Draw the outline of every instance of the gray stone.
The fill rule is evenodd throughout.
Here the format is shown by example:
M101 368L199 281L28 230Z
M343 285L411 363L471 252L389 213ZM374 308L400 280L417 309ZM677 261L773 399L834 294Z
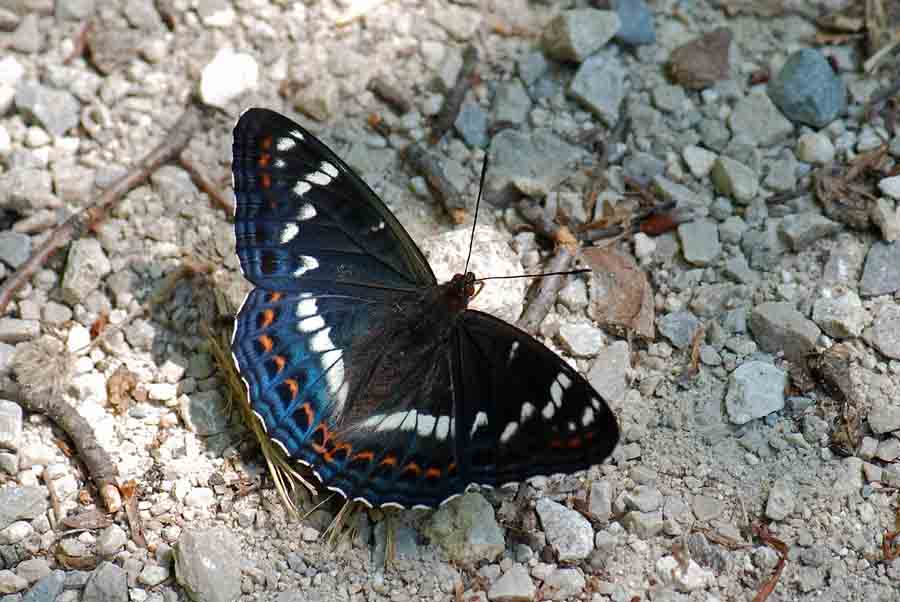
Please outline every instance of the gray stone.
M122 11L131 26L137 29L150 32L161 30L163 26L162 20L152 0L126 0ZM199 2L197 6L197 11L205 25L215 26L215 23L208 23L209 19L203 9L205 2Z
M770 302L761 304L753 309L749 322L750 329L760 347L765 351L772 353L783 351L786 357L794 361L802 361L808 352L814 350L816 342L820 334L819 328L796 309L792 304L784 302Z
M570 176L570 165L582 156L581 150L565 142L548 129L538 129L526 134L507 128L492 138L489 151L491 168L486 177L486 195L503 193L510 188L518 189L523 194L542 198L551 194L564 179Z
M72 311L68 306L52 301L48 301L41 309L41 316L44 322L53 326L62 326L71 320L73 315Z
M541 77L546 74L549 68L549 63L542 52L536 51L532 51L523 56L517 63L517 69L519 76L526 86L531 86Z
M138 583L148 587L154 587L166 581L169 577L169 571L166 567L155 565L146 565L143 569L138 577Z
M722 241L728 244L739 244L744 233L748 227L745 221L740 216L729 216L723 223L719 225L719 236Z
M851 235L839 236L824 267L821 281L823 286L841 286L852 288L856 286L866 255L866 249L856 236Z
M237 547L234 536L223 529L184 529L175 547L175 569L177 581L195 602L232 602L241 594L241 571L240 564L242 556L241 550Z
M393 531L393 550L394 558L418 559L417 531L410 526L394 521L392 525ZM387 521L379 521L373 529L374 540L373 561L376 566L383 566L386 559L388 541L387 536L389 527ZM318 540L318 531L316 535Z
M67 302L74 304L83 302L88 295L99 287L102 278L111 271L111 265L98 241L93 238L83 238L73 242L70 246L66 267L62 282L62 295Z
M17 86L15 99L16 107L25 115L39 124L50 134L54 136L62 136L70 129L78 125L80 118L80 103L69 91L57 90L45 86L33 81L23 81Z
M23 418L23 412L21 406L14 402L6 400L0 400L0 449L14 451L18 450L22 432Z
M763 182L766 187L777 192L786 192L793 191L797 186L797 178L796 176L798 163L790 151L785 151L782 158L777 159L769 163L769 171Z
M97 540L97 551L100 556L107 558L113 556L123 549L128 540L128 535L119 525L113 524L108 527L101 532Z
M696 333L702 326L701 322L695 315L688 311L678 311L661 316L657 321L657 326L661 334L673 344L677 349L684 349L690 346Z
M866 257L863 274L859 284L860 295L864 297L878 296L893 293L900 289L900 241L895 241L891 243L879 242L873 243Z
M28 259L31 254L31 238L27 235L22 233L11 231L4 231L0 233L0 261L4 262L12 268L19 268Z
M785 216L780 224L781 230L793 249L798 252L804 250L817 240L831 236L841 230L841 225L813 211Z
M49 507L46 488L38 486L9 486L0 489L0 529L4 529L16 521L34 519L46 512Z
M618 120L620 106L625 96L625 87L626 71L617 60L599 55L590 58L581 64L569 87L568 93L588 110L604 122L608 127L614 127Z
M83 593L83 599L95 602L125 602L129 600L127 579L125 570L110 562L102 562L91 574L85 585ZM223 574L220 579L225 580L228 576Z
M719 517L724 510L725 506L721 500L704 495L697 495L693 497L692 508L694 515L698 521L707 522Z
M51 569L46 559L42 558L34 558L23 561L16 566L16 573L30 584L34 583L52 573Z
M739 203L746 205L755 198L759 190L759 183L757 174L749 167L728 157L719 156L714 163L710 175L713 185L719 193L730 197Z
M664 526L661 509L650 512L631 511L627 513L622 520L623 526L630 532L642 539L648 539L657 535L662 532Z
M503 533L497 522L493 508L480 493L470 492L440 507L426 524L423 532L442 548L449 558L455 562L472 563L484 560L492 561L503 552L505 545Z
M59 600L58 596L63 592L66 579L66 573L61 570L54 570L39 579L22 598L21 602L45 602L51 600ZM92 598L88 598L86 592L83 600L95 600L98 602L117 602L127 600L120 598L114 599Z
M521 80L517 78L499 84L492 106L492 119L496 122L508 122L516 124L524 123L531 108L531 100Z
M729 258L723 267L723 273L728 277L740 283L749 284L756 282L758 279L758 274L751 269L745 256L739 253L733 257Z
M587 376L588 380L601 396L609 402L617 402L623 398L627 390L627 374L630 367L630 350L626 341L616 341L599 353L591 366Z
M763 417L784 407L784 390L788 382L787 374L771 364L758 361L749 361L742 364L731 373L729 380L729 386L725 400L725 404L729 419L733 424L742 425L754 419Z
M841 287L823 288L813 306L813 321L828 335L837 339L859 336L865 323L866 315L859 297L854 290Z
M535 509L539 517L548 542L556 552L560 562L574 562L587 558L594 546L594 533L589 521L579 513L549 499L542 498L537 501Z
M27 320L3 317L0 320L0 342L7 343L17 343L34 339L40 334L40 322L37 320Z
M729 118L729 126L735 135L741 134L747 136L755 145L764 147L773 145L788 137L793 131L793 126L765 94L750 94L737 103Z
M896 204L892 201L883 197L879 197L873 204L869 206L869 214L873 223L878 226L882 233L882 238L887 242L893 242L900 239L900 204Z
M9 43L12 48L24 54L32 54L40 52L44 45L44 35L40 27L38 15L32 13L24 16L21 20L18 26L9 38Z
M557 568L546 577L543 584L542 591L547 597L546 599L562 601L576 599L580 593L584 590L586 583L585 579L580 570L573 568Z
M589 323L583 322L573 324L569 323L561 324L558 335L560 342L565 349L572 355L578 357L594 357L604 348L605 338L603 332Z
M678 225L678 232L685 260L694 265L706 266L714 262L722 251L718 236L718 226L711 220L695 220Z
M783 520L793 512L797 501L797 493L795 484L786 478L779 478L773 485L769 493L765 511L766 516L772 520L778 521Z
M798 139L796 152L798 160L815 165L828 165L834 160L836 153L835 148L829 137L825 134L820 132L807 132Z
M612 514L613 487L611 482L607 480L599 480L591 483L589 499L588 509L594 520L604 524L609 522Z
M487 594L488 600L495 602L531 602L535 597L537 590L527 570L521 564L515 564L499 579L491 586Z
M682 150L682 156L689 169L694 176L700 179L707 177L710 173L717 157L717 154L699 146L689 145Z
M790 55L778 74L770 80L767 90L769 95L781 111L793 121L809 125L815 128L823 128L846 110L846 89L842 80L821 53L814 49L802 49Z
M614 0L613 5L618 15L620 23L619 29L615 36L616 40L625 44L633 46L652 44L656 41L655 25L653 12L643 0Z
M663 498L661 493L656 487L645 485L638 485L633 490L629 491L624 494L624 500L626 508L630 510L637 510L643 512L651 512L661 508L663 503Z
M489 141L487 130L488 122L488 117L485 111L478 103L468 101L463 103L454 124L456 130L468 146L480 148L486 146Z
M95 8L95 0L57 0L55 8L55 16L57 20L66 21L80 21L85 20L94 14Z
M873 322L871 336L871 340L875 347L883 354L888 357L896 360L900 360L900 305L892 304L882 306L878 311Z
M11 571L3 568L0 572L0 594L9 594L21 591L28 586L28 582Z
M577 9L560 12L546 27L542 36L542 45L546 53L550 56L563 61L582 62L612 39L620 27L620 20L615 12L592 9Z
M66 163L58 163L53 165L52 172L54 187L57 195L61 200L86 206L91 201L95 181L96 171L82 166Z
M892 437L879 442L875 456L879 459L886 462L892 462L900 456L900 440Z

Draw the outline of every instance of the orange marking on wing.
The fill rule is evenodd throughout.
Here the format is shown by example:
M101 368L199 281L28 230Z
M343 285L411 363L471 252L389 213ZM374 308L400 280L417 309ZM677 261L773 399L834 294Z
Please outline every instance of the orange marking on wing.
M257 342L261 345L266 353L271 352L274 345L272 338L266 335L262 335L257 338Z
M567 447L572 448L579 448L582 444L582 439L578 436L574 436L567 441Z
M258 161L258 166L261 168L266 168L269 164L271 160L271 155L267 153L260 154Z
M418 477L422 474L422 469L418 464L414 462L409 462L404 468L402 472L405 473L409 472Z
M550 447L555 449L559 449L563 447L564 447L564 443L562 440L558 439L552 439L550 442Z
M299 391L299 387L297 381L293 379L285 379L284 384L290 389L291 395L292 400L295 399Z
M259 328L262 329L269 327L274 321L275 317L275 312L271 309L265 309L261 314L261 318Z
M353 455L351 459L353 461L359 460L368 461L372 461L374 458L374 452L366 450L368 451L363 451Z
M302 405L301 408L306 415L308 425L312 424L314 417L314 413L312 408L308 402Z
M456 469L457 466L455 462L452 462L448 465L447 470L447 474L449 475L453 473L455 473Z
M270 293L267 299L268 304L269 303L275 303L279 301L280 301L283 296L283 294L279 292L273 292L271 293Z
M393 454L389 454L384 459L383 458L379 464L380 465L392 466L392 467L397 465L397 458Z
M273 141L272 136L267 136L260 141L260 148L265 151L267 151L271 148Z
M324 454L325 461L330 462L334 461L334 457L341 449L346 450L348 456L352 450L352 445L345 443L341 443L336 445L334 449Z
M425 479L436 479L440 478L441 474L441 469L434 467L429 467L425 472Z
M280 373L284 368L286 364L286 360L283 356L277 355L270 360L275 363L277 371Z
M263 189L269 189L271 186L271 178L270 174L266 173L262 173L260 177L261 179L261 185Z

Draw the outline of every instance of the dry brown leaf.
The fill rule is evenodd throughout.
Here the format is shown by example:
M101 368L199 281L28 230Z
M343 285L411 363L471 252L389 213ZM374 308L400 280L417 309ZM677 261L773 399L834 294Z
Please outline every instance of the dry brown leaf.
M130 404L131 394L138 382L137 376L133 372L129 370L125 364L121 364L107 381L108 400L117 413L121 414L127 411Z
M619 335L632 332L642 338L652 340L655 336L654 320L655 315L652 291L646 276L631 256L622 253L611 246L606 247L592 247L584 250L583 258L593 272L593 283L595 289L592 313L595 320L603 327Z
M112 521L108 515L95 508L78 514L65 517L61 522L62 527L66 529L87 529L92 530L105 528L111 525Z
M690 89L701 89L709 87L717 81L728 78L729 72L729 49L732 38L732 32L727 28L721 27L685 44L674 50L670 57L668 66L670 75L676 83Z

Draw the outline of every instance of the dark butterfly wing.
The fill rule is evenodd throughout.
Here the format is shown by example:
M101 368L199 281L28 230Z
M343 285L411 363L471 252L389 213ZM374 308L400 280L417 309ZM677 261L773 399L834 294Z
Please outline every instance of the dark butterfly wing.
M407 338L406 322L388 319L391 314L404 313L419 303L418 296L333 283L326 288L312 287L303 292L271 292L260 289L252 291L239 312L232 344L235 360L246 383L252 408L265 427L268 435L289 456L311 467L325 486L372 505L433 506L466 487L456 469L449 347L436 341L429 345L419 345Z
M454 389L456 405L457 444L461 474L467 481L494 486L525 479L531 476L573 472L600 463L611 454L619 439L619 431L615 416L602 398L581 375L554 353L528 334L503 321L478 311L468 310L462 314L458 328Z
M233 131L233 172L236 201L235 224L237 250L245 277L259 287L283 291L301 290L310 285L345 282L402 288L435 285L435 279L427 261L402 226L378 197L346 164L305 129L286 117L267 109L252 108L242 115Z

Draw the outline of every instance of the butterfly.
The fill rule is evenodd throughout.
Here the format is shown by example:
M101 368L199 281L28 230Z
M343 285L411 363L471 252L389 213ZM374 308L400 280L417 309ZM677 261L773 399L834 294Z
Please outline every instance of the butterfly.
M232 132L236 248L243 274L254 286L237 313L231 348L253 411L271 439L288 457L310 468L325 487L371 507L434 507L476 485L493 487L539 475L573 472L601 462L611 454L620 436L616 418L603 398L571 366L529 334L491 315L466 308L478 285L475 275L467 272L439 285L424 255L389 209L352 169L306 129L274 111L254 107L243 113Z

